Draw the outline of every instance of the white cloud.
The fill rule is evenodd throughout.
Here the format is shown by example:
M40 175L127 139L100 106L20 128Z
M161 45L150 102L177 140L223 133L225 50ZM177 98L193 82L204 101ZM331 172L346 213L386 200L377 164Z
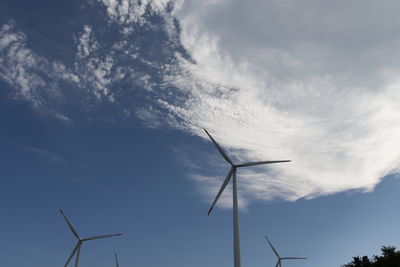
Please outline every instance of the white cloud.
M22 33L13 31L13 24L4 24L0 31L0 52L2 56L0 59L0 77L11 84L19 87L19 95L25 98L30 98L31 94L31 88L35 88L44 85L44 82L39 75L27 71L27 69L34 69L38 64L38 59L30 50L25 47L25 41L26 37Z
M98 47L99 45L93 33L92 27L88 25L85 25L82 32L77 41L77 51L75 63L75 72L82 77L80 87L92 94L99 100L105 98L112 102L115 100L109 88L112 81L112 69L114 66L114 61L112 51L99 51Z
M372 1L334 2L329 7L312 1L299 2L291 1L254 1L250 3L238 1L185 1L175 13L182 27L181 41L195 63L177 56L177 64L171 72L165 75L165 81L177 88L178 93L185 96L178 99L159 99L160 107L169 110L169 122L173 126L207 139L201 128L206 127L224 147L238 160L263 160L289 158L294 161L288 164L271 165L269 169L248 170L239 176L242 194L248 200L270 200L277 197L288 200L294 200L303 197L309 198L354 189L369 191L386 175L398 171L400 162L400 121L400 81L397 77L400 71L397 49L400 44L396 34L400 27L398 16L391 16L399 4L390 1L378 9L378 3ZM216 185L212 179L196 176L208 197L217 193L220 182Z
M53 98L58 97L61 93L60 89L51 84L60 79L76 84L79 80L78 76L72 73L61 63L56 61L51 63L46 59L38 55L27 47L27 38L25 34L17 30L13 22L10 23L2 25L0 32L0 78L15 88L14 93L15 97L22 98L32 103L35 108L39 109L46 104L44 94L48 98ZM50 82L46 79L50 78Z
M153 79L163 64L157 62L159 49L147 46L150 40L142 40L136 36L134 31L129 31L121 34L126 27L142 27L142 32L163 33L165 29L162 25L172 25L172 16L168 15L166 11L167 2L159 1L142 1L140 5L138 1L105 1L104 3L108 9L109 22L117 22L122 30L120 33L115 33L115 25L111 23L97 27L88 24L82 25L81 31L69 37L74 39L76 52L72 66L45 57L36 53L29 45L29 36L19 30L16 23L10 22L1 26L0 45L0 78L10 84L12 88L12 95L32 103L36 110L50 113L57 118L70 118L64 112L66 107L73 105L80 105L84 111L112 101L116 106L124 102L126 106L116 108L128 115L124 110L133 108L133 113L142 114L141 107L133 107L127 95L132 96L132 90L143 89L151 92L156 85ZM148 16L157 16L156 12L162 12L166 15L165 23L155 24L148 22ZM172 47L177 40L175 35L173 40L165 40L167 45L161 49ZM105 8L102 4L94 8ZM98 20L104 22L104 16ZM116 35L110 39L110 33ZM150 12L144 11L147 7ZM156 43L156 47L161 45Z
M77 57L80 59L84 58L88 56L94 51L98 48L98 44L96 40L92 37L92 27L88 25L85 25L82 33L77 44L77 48L78 52L77 53Z
M139 4L137 1L127 0L98 0L101 2L107 7L107 12L110 17L116 21L120 23L135 23L143 21L142 17L145 12L145 9L147 1L143 1L143 4Z
M97 0L101 3L107 8L107 13L112 21L123 25L132 24L138 24L142 25L148 22L144 16L146 13L146 9L151 12L159 14L165 12L165 8L170 1L166 0L144 0L140 1L134 0ZM124 28L122 29L126 31L128 29Z
M129 67L118 67L116 72L112 71L115 65L114 55L115 51L125 49L127 44L124 41L115 43L111 49L103 51L99 51L99 44L94 35L92 26L88 25L83 25L81 34L75 39L76 45L76 53L73 69L67 67L62 62L51 60L39 55L27 46L28 39L25 33L18 30L14 22L10 22L1 26L0 33L0 78L5 81L13 87L13 95L18 98L22 98L32 103L35 109L48 113L52 113L56 118L68 118L66 115L62 114L63 110L59 110L57 103L65 103L66 101L64 94L72 90L69 88L62 87L62 83L68 82L70 86L79 89L82 93L90 96L94 96L96 100L101 100L105 99L111 102L115 101L114 95L110 88L113 81L118 81L124 78L125 73L133 73ZM150 83L146 83L147 88L151 86ZM142 83L147 82L144 78ZM136 75L138 80L140 75Z
M136 111L136 116L141 119L144 125L145 126L149 128L160 128L164 125L161 119L162 115L160 111L156 110L150 105L151 106L149 106L145 108L141 108Z
M164 20L163 28L169 36L171 44L178 42L178 35L176 29L175 30L174 18L169 10L172 9L172 5L175 7L179 7L182 3L181 1L159 0L140 0L142 1L134 0L98 0L98 2L103 4L106 8L110 21L121 25L121 29L120 32L128 36L135 32L136 27L147 25L149 27L159 27L150 22L148 19L148 15L154 15L161 16Z

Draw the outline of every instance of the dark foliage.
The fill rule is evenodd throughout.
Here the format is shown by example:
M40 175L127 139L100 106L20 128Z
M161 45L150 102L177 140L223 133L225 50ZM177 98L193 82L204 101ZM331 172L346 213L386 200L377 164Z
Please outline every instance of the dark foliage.
M367 255L362 257L356 256L358 257L353 257L353 261L347 264L343 265L343 267L399 267L400 265L400 251L396 251L396 248L393 246L384 246L381 248L382 254L382 256L378 256L374 255L370 260Z

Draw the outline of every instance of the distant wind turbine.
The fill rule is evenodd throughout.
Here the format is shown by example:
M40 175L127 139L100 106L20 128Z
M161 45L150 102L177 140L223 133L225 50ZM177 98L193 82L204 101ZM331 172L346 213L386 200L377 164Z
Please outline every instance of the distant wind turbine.
M117 254L115 251L115 253L116 267L119 267L118 258L117 259Z
M116 234L104 235L98 236L94 236L86 238L81 239L61 209L59 209L60 212L63 216L66 222L74 235L78 240L78 241L72 252L64 266L65 267L67 266L77 251L77 254L75 262L75 267L78 267L80 252L82 243L85 241L87 241L97 239L110 237L117 236L121 236L122 234L120 233Z
M231 168L220 189L208 212L208 216L210 214L213 208L220 196L224 190L230 179L233 175L233 217L234 239L234 267L241 267L240 260L240 248L239 233L238 210L237 191L236 172L237 168L251 166L266 164L279 163L286 162L290 162L291 160L266 161L251 162L240 164L234 164L233 162L222 149L219 145L209 133L204 128L204 130L216 147L222 156L231 166Z
M276 250L273 246L265 234L265 237L271 247L273 251L276 255L278 258L278 260L275 267L280 267L282 266L281 263L282 260L291 260L302 259L306 259L308 258L294 257L280 257Z

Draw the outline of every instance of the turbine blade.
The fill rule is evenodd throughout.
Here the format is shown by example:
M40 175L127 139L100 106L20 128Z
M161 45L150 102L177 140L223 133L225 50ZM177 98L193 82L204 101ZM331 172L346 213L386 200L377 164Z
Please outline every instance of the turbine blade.
M299 259L306 259L308 258L296 257L283 257L285 258L280 258L285 260L294 259L292 260Z
M280 262L279 258L275 267L279 267L280 263Z
M60 208L59 210L60 212L63 216L68 225L72 232L76 237L76 238L80 239L79 235L77 233L67 218L64 214L62 210Z
M65 267L67 266L76 252L76 250L77 250L80 243L78 242L74 248L67 261L64 266Z
M280 260L280 257L276 250L275 249L270 241L266 235L265 236L265 237L267 241L276 255Z
M222 193L230 179L233 173L234 168L232 166L231 168L221 187L219 191L208 212L208 216L210 214L214 206Z
M82 241L85 241L97 239L104 238L117 236L121 236L123 234L119 233L117 234L103 235L99 236L95 236L82 239Z
M115 253L116 267L119 267L118 258L117 259L117 254L115 251Z
M291 160L278 160L276 161L267 161L251 162L245 163L237 165L235 166L240 167L244 167L258 165L269 164L276 163L291 162Z
M80 241L78 248L78 250L75 263L75 267L78 267L80 254L81 247L82 243Z
M234 165L230 158L227 155L222 149L219 145L208 132L205 128L204 130L212 141L222 156L226 161L232 165Z

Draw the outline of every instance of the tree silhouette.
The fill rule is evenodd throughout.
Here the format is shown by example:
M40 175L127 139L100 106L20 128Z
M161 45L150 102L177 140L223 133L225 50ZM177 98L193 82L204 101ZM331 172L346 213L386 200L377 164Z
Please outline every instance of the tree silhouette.
M353 261L347 264L343 265L343 267L399 267L400 265L400 251L396 251L396 247L392 246L384 246L381 248L382 256L378 256L374 255L371 260L367 256L363 256L362 258L358 256L357 257L353 257Z

